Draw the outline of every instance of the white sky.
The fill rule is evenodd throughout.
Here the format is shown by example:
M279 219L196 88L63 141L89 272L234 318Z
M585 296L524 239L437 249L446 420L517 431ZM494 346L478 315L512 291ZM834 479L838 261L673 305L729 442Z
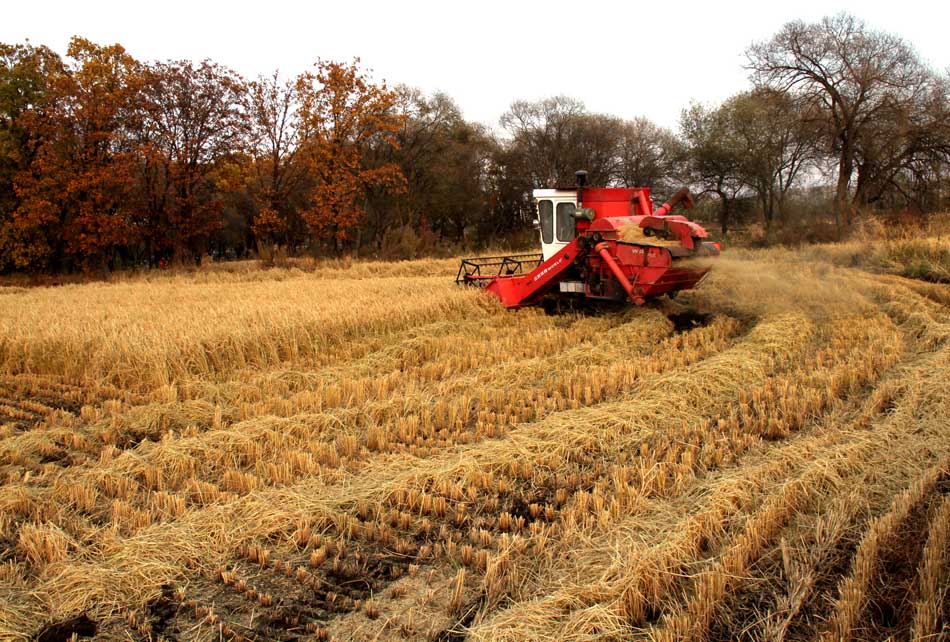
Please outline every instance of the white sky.
M881 2L799 0L779 3L654 0L647 2L529 2L486 0L479 2L368 1L294 2L274 0L249 3L169 0L141 4L149 9L142 11L132 1L36 1L7 3L0 12L0 42L45 44L62 53L72 35L81 35L101 44L121 43L138 60L211 59L249 77L278 70L290 77L308 68L318 57L346 61L357 55L375 78L448 93L457 101L467 118L493 126L512 101L566 94L582 99L590 110L630 118L643 115L662 125L675 128L681 111L692 100L715 103L748 86L743 52L752 41L768 39L786 22L798 18L810 21L845 10L863 19L872 27L898 34L912 43L924 59L941 71L950 67L950 39L947 35L950 2L909 0Z

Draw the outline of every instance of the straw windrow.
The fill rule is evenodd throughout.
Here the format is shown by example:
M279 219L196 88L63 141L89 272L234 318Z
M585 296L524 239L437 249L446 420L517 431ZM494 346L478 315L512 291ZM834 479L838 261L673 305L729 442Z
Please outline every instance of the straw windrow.
M420 270L450 270L448 263L330 265L283 271L221 271L12 292L0 298L0 531L0 639L29 639L47 625L90 618L104 640L164 635L182 640L349 639L446 639L456 635L479 640L728 639L744 628L789 639L815 632L811 623L828 619L843 636L870 602L885 609L894 596L874 586L873 559L894 555L892 532L927 528L911 555L922 564L892 577L907 586L914 606L892 629L896 635L942 630L945 508L937 509L945 482L931 483L906 507L894 497L950 450L946 433L950 324L945 287L845 269L830 249L827 258L775 249L721 260L701 288L672 302L592 315L547 316L539 310L504 311L476 292L447 286L452 275L419 277ZM742 621L747 603L762 606L761 622ZM834 558L842 568L826 577L820 560ZM813 541L811 557L793 544Z

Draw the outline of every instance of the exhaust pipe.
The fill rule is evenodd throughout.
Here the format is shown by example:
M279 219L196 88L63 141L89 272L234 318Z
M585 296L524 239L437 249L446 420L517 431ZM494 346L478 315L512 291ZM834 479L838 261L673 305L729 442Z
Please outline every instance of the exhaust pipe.
M575 174L577 189L577 208L580 209L583 203L583 191L587 182L588 172L584 170L577 170Z

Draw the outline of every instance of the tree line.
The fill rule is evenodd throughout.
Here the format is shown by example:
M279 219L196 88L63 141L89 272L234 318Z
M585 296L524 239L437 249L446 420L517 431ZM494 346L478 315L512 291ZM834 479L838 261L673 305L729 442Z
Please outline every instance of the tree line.
M321 60L311 70L289 80L276 74L249 80L213 61L138 62L120 44L103 46L76 36L62 57L44 45L0 43L0 270L98 270L126 266L275 253L334 255L344 252L401 258L442 248L494 244L531 229L533 187L572 186L574 170L587 168L592 185L649 186L661 197L684 183L705 196L723 234L751 216L769 233L798 222L804 210L794 199L810 194L818 213L840 229L868 208L930 212L946 207L950 156L950 73L936 73L899 37L870 29L855 17L843 14L814 23L794 22L746 51L752 86L716 106L693 104L683 110L677 132L640 118L629 120L588 111L580 100L564 96L513 102L495 130L467 120L450 96L374 81L356 60L346 63Z

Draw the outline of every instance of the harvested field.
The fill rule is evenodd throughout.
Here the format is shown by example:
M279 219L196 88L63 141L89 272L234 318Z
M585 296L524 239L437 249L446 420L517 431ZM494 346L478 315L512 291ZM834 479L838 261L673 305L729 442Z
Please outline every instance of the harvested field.
M938 268L904 270L882 260L869 267L847 259L851 245L806 250L726 252L700 290L635 309L548 316L537 308L507 312L477 291L453 286L456 261L334 264L311 270L223 270L59 287L0 290L0 640L208 640L938 640L950 636L950 289ZM928 256L946 256L948 243L928 240Z

